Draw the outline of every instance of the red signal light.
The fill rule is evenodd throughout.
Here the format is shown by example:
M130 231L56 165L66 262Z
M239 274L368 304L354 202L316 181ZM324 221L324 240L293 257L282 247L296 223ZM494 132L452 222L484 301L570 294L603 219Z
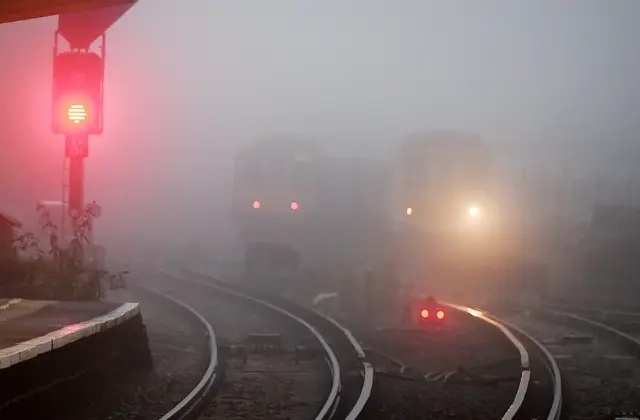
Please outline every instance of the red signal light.
M296 211L299 210L299 204L295 201L293 201L290 206L292 211Z
M254 202L253 200L252 207L257 210L258 209L260 209L261 205L260 201L259 200L255 200Z
M59 132L62 132L68 135L80 135L87 134L92 132L97 123L96 118L96 112L93 100L85 95L77 94L79 95L70 95L67 97L61 97L55 105L55 109L54 122Z
M420 313L421 318L425 319L429 317L429 311L426 309L422 309Z
M79 52L65 52L54 56L53 75L52 131L57 134L76 135L101 134L102 130L103 81L104 63L103 58L95 53Z
M82 104L73 104L69 106L67 113L68 120L75 124L79 124L80 122L84 122L87 118L87 112L85 106Z
M440 310L439 310L436 315L438 319L442 320L443 318L444 320L445 315L444 311Z

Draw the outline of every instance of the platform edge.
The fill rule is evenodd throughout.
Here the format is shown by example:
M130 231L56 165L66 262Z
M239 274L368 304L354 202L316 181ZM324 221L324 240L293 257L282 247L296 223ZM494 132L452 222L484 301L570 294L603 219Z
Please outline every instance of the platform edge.
M132 318L140 313L139 304L131 302L132 303L125 303L105 314L94 318L90 320L67 326L37 338L25 341L4 349L0 349L0 370L8 368L16 364L50 351L65 346L78 340L107 330L119 325Z

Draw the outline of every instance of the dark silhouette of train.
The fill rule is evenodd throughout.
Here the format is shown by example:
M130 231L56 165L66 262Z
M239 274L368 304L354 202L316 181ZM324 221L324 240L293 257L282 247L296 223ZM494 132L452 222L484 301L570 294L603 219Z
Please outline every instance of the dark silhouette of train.
M501 291L531 291L543 283L544 270L533 264L527 265L521 256L510 255L496 212L498 206L493 185L493 162L491 152L482 138L472 134L455 131L433 131L413 134L401 140L393 158L379 162L358 158L339 158L326 156L313 144L293 139L276 138L252 143L238 152L235 170L233 210L238 236L247 252L246 264L268 267L269 261L290 267L313 266L345 266L361 270L372 269L392 262L404 282L413 284L423 293L497 293ZM293 260L285 265L281 258L264 258L268 255L288 255Z
M240 150L236 159L234 186L233 211L238 238L247 252L247 263L266 265L268 260L256 257L258 253L276 255L276 249L290 248L290 259L296 253L300 266L311 267L341 264L348 265L355 264L363 267L380 259L384 252L377 244L385 242L384 233L389 226L385 194L389 190L384 184L389 181L383 163L358 159L331 157L325 155L311 143L288 139L277 138L255 142Z

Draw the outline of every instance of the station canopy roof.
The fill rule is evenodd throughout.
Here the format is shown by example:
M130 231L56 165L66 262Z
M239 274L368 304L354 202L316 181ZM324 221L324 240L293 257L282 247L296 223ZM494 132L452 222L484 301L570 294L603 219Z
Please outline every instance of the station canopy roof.
M70 13L121 5L130 5L136 2L136 0L0 0L0 24L61 14Z

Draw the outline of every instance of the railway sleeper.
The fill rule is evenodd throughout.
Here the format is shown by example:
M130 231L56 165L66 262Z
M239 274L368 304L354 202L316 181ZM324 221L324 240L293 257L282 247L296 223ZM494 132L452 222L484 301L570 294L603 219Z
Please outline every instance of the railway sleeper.
M263 350L267 349L278 350L282 350L282 336L279 334L264 334L252 333L248 335L245 341L245 344L254 349L252 350Z
M243 363L247 363L249 355L263 355L267 356L276 355L291 355L294 363L298 364L301 362L325 357L326 356L323 350L319 348L299 346L291 350L282 347L262 346L247 346L244 344L226 344L218 347L219 353L226 358L241 359Z
M628 351L637 357L640 357L640 346L637 341L633 341L623 338L616 332L602 328L601 326L591 324L589 322L569 314L542 309L534 310L534 316L547 321L561 322L565 324L593 335L595 341L604 338L618 342L620 346Z
M548 345L568 346L573 345L593 345L595 342L595 337L592 335L581 335L570 334L566 335L562 335L554 340L549 340L543 341L543 344Z

